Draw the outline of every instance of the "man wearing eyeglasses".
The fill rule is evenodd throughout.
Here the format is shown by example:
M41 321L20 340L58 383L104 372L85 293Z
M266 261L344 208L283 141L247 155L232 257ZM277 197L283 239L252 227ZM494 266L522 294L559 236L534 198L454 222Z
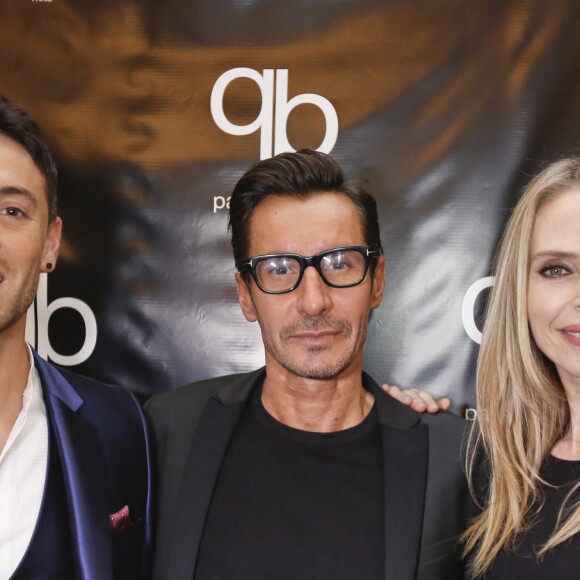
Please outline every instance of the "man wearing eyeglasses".
M464 576L457 540L463 528L468 493L458 457L464 422L451 415L421 416L385 394L362 369L364 344L370 313L380 305L385 284L385 266L374 199L360 187L344 181L342 170L330 156L307 149L256 163L237 183L230 201L230 222L239 302L247 321L259 323L265 350L265 367L250 373L202 381L153 398L147 405L156 436L160 473L159 520L154 580L259 579L452 579Z

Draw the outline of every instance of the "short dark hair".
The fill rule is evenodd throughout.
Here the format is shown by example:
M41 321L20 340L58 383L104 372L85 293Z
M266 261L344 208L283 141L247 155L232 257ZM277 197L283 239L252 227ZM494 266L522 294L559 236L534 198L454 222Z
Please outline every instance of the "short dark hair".
M266 198L277 195L293 196L302 198L321 193L334 193L347 197L355 206L360 217L366 244L378 248L382 251L376 201L366 190L352 182L346 182L340 165L329 155L309 149L304 149L291 153L283 153L271 158L259 162L250 167L237 183L231 195L228 227L232 235L231 241L236 268L249 258L249 230L251 217L257 206Z
M55 162L36 122L22 109L14 105L0 94L0 134L4 135L24 148L44 178L49 214L49 223L53 222L57 215L57 170Z

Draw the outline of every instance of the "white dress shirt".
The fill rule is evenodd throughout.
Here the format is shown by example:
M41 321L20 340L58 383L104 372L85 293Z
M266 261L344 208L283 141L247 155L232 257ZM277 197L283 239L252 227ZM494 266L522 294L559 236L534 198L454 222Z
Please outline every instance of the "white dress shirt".
M48 426L40 379L34 365L30 351L31 367L23 397L22 409L0 454L0 580L8 580L20 563L30 543L39 515L45 484L48 460Z

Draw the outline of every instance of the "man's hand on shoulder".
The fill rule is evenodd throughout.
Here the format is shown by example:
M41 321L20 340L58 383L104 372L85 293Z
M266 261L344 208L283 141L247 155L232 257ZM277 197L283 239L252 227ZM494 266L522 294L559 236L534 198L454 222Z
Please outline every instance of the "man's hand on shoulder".
M430 392L414 389L406 389L402 390L397 386L384 384L380 386L385 392L400 402L410 407L417 412L422 413L426 412L431 413L437 413L442 410L448 410L450 406L451 402L449 398L445 396L437 400Z

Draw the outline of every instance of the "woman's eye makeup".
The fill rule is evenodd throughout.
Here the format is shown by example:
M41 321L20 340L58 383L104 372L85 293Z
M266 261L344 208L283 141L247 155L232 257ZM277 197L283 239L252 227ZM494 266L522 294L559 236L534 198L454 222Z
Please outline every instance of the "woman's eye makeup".
M550 264L542 266L539 270L539 273L543 276L549 278L559 278L570 274L569 268L561 264Z

